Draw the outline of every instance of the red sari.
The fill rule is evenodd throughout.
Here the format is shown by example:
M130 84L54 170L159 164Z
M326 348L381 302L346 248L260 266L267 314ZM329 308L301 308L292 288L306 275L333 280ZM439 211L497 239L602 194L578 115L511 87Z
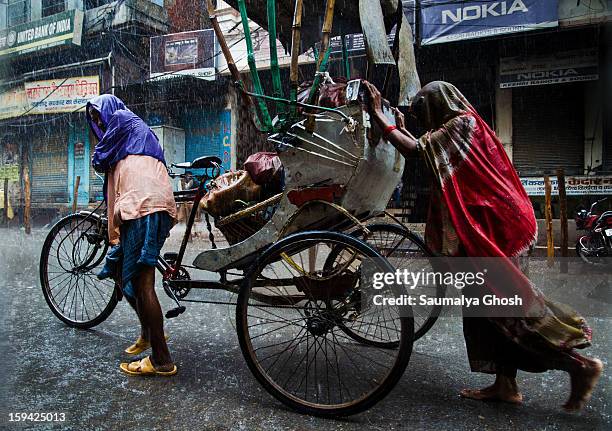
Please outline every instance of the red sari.
M591 333L583 318L566 307L549 302L522 272L517 264L518 257L528 251L536 239L537 227L532 205L499 139L456 88L446 82L433 82L424 87L416 97L415 110L420 118L437 129L423 136L418 142L437 183L432 198L425 236L431 249L444 255L495 258L496 277L489 278L482 291L463 293L479 296L489 293L501 297L519 296L522 300L522 309L511 317L501 317L493 313L485 318L464 318L464 329L470 362L474 371L515 374L517 368L529 371L542 371L552 368L565 369L577 356L570 350L575 347L585 347L590 344Z

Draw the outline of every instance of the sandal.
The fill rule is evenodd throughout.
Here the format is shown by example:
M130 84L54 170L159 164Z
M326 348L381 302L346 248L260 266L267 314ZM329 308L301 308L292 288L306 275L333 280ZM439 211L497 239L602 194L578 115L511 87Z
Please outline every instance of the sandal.
M155 368L152 363L149 356L147 356L141 360L128 363L121 363L120 368L123 372L129 375L138 376L136 375L149 376L155 375L164 376L171 376L176 374L178 370L175 364L171 371L160 371Z
M140 335L135 343L126 348L124 352L130 355L137 355L143 352L151 347L150 341L144 340ZM169 338L169 335L165 334L165 338L166 342Z

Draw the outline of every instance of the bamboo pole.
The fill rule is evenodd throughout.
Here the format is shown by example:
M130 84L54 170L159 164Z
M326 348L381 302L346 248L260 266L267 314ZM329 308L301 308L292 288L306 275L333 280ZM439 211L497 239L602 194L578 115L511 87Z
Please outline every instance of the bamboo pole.
M335 3L335 0L327 0L323 26L322 31L321 46L318 57L316 70L319 72L315 77L309 96L308 101L309 104L314 104L314 102L318 93L318 89L321 79L320 73L325 71L330 55L329 51L330 37L333 23ZM310 114L305 124L305 128L307 132L312 133L314 130L315 122L315 118L313 114Z
M31 187L30 182L29 171L28 167L24 166L24 200L25 198L24 207L24 225L26 234L31 234L31 223L30 219L31 205Z
M78 191L80 183L80 176L77 176L75 182L73 193L72 212L72 213L76 213L77 211L78 197Z
M245 42L247 50L247 62L249 66L253 88L253 92L258 95L263 95L264 93L260 78L257 69L252 40L245 0L237 0L243 28ZM261 122L266 130L271 130L272 126L272 121L265 102L260 98L256 97L257 101L257 105L261 114Z
M351 74L349 57L346 38L347 36L344 34L341 35L342 49L342 57L344 73L347 80L347 81L351 80Z
M291 110L291 116L296 117L297 106L295 104L297 101L297 94L299 83L299 75L298 71L301 40L301 31L303 7L303 0L296 0L292 29L292 45L291 52L290 75L290 99L292 103Z
M283 96L278 59L277 47L276 12L276 0L267 0L267 12L268 28L270 51L270 71L272 78L273 92L273 96L276 97L282 98ZM283 105L277 102L277 111L282 113Z
M4 201L4 216L7 229L9 226L9 211L8 202L9 204L8 197L8 178L4 178L4 187L3 191Z
M226 60L228 68L233 78L236 83L241 84L242 82L241 77L234 60L229 47L221 29L219 25L214 6L211 0L207 0L207 8L209 15L210 20L216 35L219 44L222 52Z
M551 197L552 191L550 178L547 174L545 177L544 175L545 195L545 211L546 227L547 249L547 263L550 268L554 265L554 250L553 233L552 218Z
M322 31L321 48L319 52L319 57L317 63L317 70L320 70L321 66L323 63L324 56L329 47L330 39L331 32L333 23L335 3L335 0L327 0L326 9Z
M262 126L257 113L255 106L261 106L262 100L255 100L245 92L245 87L239 71L234 60L229 47L217 19L215 8L211 0L207 0L207 8L212 26L215 33L222 52L226 60L228 68L234 81L245 100L253 116L253 120L258 130L268 131L267 125ZM266 109L264 104L264 109Z
M561 168L557 170L557 178L559 198L560 216L561 250L560 273L568 273L568 263L567 259L568 255L568 228L567 205L567 200L565 184L565 178L564 169Z

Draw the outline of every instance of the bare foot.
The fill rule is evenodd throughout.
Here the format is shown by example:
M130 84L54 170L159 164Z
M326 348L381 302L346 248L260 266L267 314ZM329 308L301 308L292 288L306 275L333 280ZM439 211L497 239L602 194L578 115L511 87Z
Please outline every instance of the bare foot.
M564 409L569 412L575 412L580 410L591 397L594 388L603 370L603 365L601 361L597 359L588 359L588 365L583 369L577 372L570 373L571 383L571 391L569 399L563 406Z
M521 404L523 400L522 394L518 390L515 379L511 379L506 377L497 376L495 383L488 387L481 389L465 389L460 392L460 396L466 398L485 401L500 401L515 404Z

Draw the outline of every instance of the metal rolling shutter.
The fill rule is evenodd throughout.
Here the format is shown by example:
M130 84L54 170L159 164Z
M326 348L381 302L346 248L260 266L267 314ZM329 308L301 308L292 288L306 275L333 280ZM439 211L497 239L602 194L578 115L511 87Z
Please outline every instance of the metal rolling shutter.
M612 172L612 97L606 99L602 107L603 119L603 171L608 172ZM612 90L612 84L609 84L609 85Z
M39 135L35 137L31 153L32 175L32 205L60 203L66 204L68 202L67 181L67 147L68 137L65 129L61 128L55 134L49 135Z
M218 156L223 162L223 167L229 170L231 162L231 148L230 144L231 128L231 117L230 112L226 110L214 111L203 111L195 110L185 114L183 118L183 128L185 131L185 157L188 162L202 156Z
M544 173L552 173L562 166L567 174L582 174L584 163L584 92L582 83L524 87L513 89L513 160L515 167L521 176L540 175Z
M608 132L608 139L604 134L603 153L603 170L606 172L612 172L612 133Z

